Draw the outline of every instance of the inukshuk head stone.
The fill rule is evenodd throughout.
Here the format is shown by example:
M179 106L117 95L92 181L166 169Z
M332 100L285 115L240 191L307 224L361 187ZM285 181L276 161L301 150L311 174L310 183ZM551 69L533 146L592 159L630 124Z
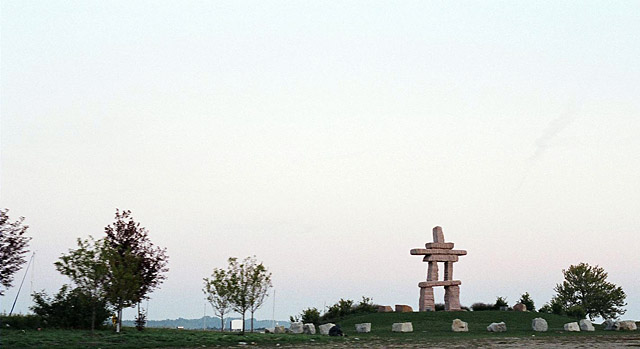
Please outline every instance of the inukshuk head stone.
M468 251L462 250L453 250L454 244L450 242L445 242L443 232L441 227L437 226L433 228L433 242L425 244L425 248L417 248L410 251L411 255L424 255L423 262L428 262L427 275L427 280L419 283L418 285L420 289L419 311L435 311L435 304L433 286L444 286L445 290L445 310L449 311L460 310L459 291L460 280L453 280L453 263L457 262L459 256L466 255ZM439 280L438 271L438 263L444 263L444 280Z

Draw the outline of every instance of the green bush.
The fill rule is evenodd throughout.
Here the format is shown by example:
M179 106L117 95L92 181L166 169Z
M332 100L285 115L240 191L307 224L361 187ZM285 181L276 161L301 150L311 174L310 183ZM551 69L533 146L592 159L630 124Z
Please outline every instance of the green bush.
M485 311L492 310L493 308L493 306L494 305L485 303L479 302L472 304L471 309L474 311Z
M584 319L586 316L586 312L585 310L582 306L578 305L577 305L569 307L566 311L566 315L573 318L580 319Z
M535 311L535 306L534 302L531 298L528 292L523 293L521 296L519 303L524 304L529 311Z
M40 316L31 314L25 315L20 314L16 315L0 315L0 327L3 329L36 329L42 327L42 319Z
M63 285L58 293L51 299L45 292L37 292L32 294L33 299L35 304L30 308L34 313L42 318L42 323L43 327L84 329L91 329L91 324L92 314L94 310L90 296L84 294L80 288L70 289L69 285ZM110 317L110 312L105 300L101 300L95 306L95 314L96 324L103 324Z
M503 307L508 307L508 303L506 297L497 297L495 304L493 305L493 309L495 310L499 310Z
M315 325L319 325L320 321L320 313L318 309L314 307L315 308L309 308L304 310L301 314L301 319L303 323L312 323Z

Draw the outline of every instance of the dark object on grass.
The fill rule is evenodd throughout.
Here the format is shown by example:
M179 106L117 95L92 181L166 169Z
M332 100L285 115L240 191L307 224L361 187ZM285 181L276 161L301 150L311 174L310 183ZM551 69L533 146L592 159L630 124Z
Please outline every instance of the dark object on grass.
M342 336L344 335L342 330L341 329L339 325L334 325L336 326L331 327L329 331L329 336Z

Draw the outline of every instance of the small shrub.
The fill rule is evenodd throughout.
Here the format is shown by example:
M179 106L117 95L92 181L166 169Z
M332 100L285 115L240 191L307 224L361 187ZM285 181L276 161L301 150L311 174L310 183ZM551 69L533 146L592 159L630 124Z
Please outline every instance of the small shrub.
M539 307L538 312L543 313L551 314L552 313L552 309L550 305L549 304L545 304L540 308Z
M346 299L341 299L335 304L329 307L328 308L325 314L320 317L320 322L333 322L343 317L351 314L362 313L370 313L377 312L377 305L372 303L372 299L367 297L363 296L361 301L355 306L353 300Z
M436 303L435 306L435 311L444 311L445 309L445 305L442 303Z
M3 314L4 315L0 315L0 326L3 330L6 329L20 329L18 330L27 329L36 329L42 327L42 319L40 316L31 314L25 315L20 314L11 316Z
M32 294L34 305L30 307L34 313L42 318L42 323L43 327L63 328L86 329L91 328L92 313L95 305L95 313L96 325L99 326L105 322L110 316L110 312L105 300L101 300L96 304L92 304L90 296L86 294L79 288L71 289L69 285L63 285L57 294L52 299L44 292L36 292Z
M501 308L506 307L508 308L508 303L506 297L497 297L495 304L493 305L493 309L496 310L501 310Z
M136 329L139 331L140 331L144 330L146 323L146 312L143 310L138 309L138 314L134 321Z
M580 319L584 319L586 316L586 312L583 307L579 305L569 307L566 311L566 315L573 318Z
M301 319L303 323L312 323L317 326L320 322L320 313L318 309L314 307L315 308L309 308L304 310L301 314Z
M521 296L519 303L524 304L527 308L527 310L531 311L535 311L535 307L534 302L531 298L528 292L523 293Z
M492 304L488 304L480 302L476 302L478 303L473 303L471 307L473 311L485 311L492 310L493 306Z

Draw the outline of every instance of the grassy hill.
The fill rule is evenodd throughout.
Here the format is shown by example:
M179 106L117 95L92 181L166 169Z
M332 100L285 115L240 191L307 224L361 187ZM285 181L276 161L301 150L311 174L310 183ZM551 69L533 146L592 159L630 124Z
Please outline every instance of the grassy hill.
M375 313L349 316L338 322L344 332L350 336L357 336L363 338L367 336L412 338L465 337L528 336L588 335L593 334L584 332L576 333L563 332L563 324L577 320L568 317L551 314L545 314L534 312L492 311L462 312L424 312L402 313ZM396 322L412 322L414 333L391 333L391 325ZM545 318L550 329L546 332L533 332L531 326L532 319L537 317ZM451 322L457 318L468 323L470 332L455 333L451 332ZM491 322L505 322L507 326L507 332L501 333L490 333L486 328ZM370 322L372 325L370 334L355 333L355 324ZM609 331L605 332L600 325L594 325L596 329L595 334L612 333Z
M527 312L482 311L478 312L377 313L352 315L336 321L347 335L346 337L332 337L317 335L270 334L248 333L244 335L197 330L182 330L153 328L140 332L132 328L125 328L124 333L117 334L110 330L101 330L92 335L90 331L45 329L41 331L0 328L0 346L8 348L36 348L49 347L72 348L153 348L170 347L175 348L233 346L243 343L265 346L287 345L302 348L323 346L342 347L408 347L423 346L429 342L439 346L474 347L489 347L499 344L507 344L518 347L554 347L558 346L573 347L579 344L584 347L609 347L617 345L640 345L640 332L605 331L597 324L595 332L565 332L561 330L565 323L575 321L570 318L561 316ZM390 328L394 322L406 322L413 322L414 333L393 333ZM549 327L549 332L535 332L531 330L531 320L536 317L541 317L547 320ZM465 333L451 333L451 321L457 318L468 322L470 331ZM504 321L507 325L507 333L490 333L485 329L490 323ZM355 333L355 323L372 322L372 333Z

